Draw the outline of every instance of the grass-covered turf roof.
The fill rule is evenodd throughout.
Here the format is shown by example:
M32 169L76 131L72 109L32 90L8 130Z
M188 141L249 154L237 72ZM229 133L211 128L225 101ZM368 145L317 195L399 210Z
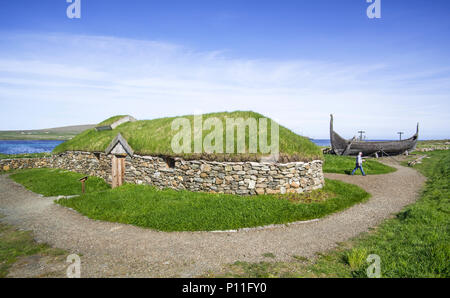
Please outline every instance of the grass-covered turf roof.
M171 144L172 139L180 130L172 130L172 123L177 117L169 117L157 119L123 123L114 130L100 131L93 129L86 130L72 139L61 144L54 149L53 153L60 153L66 151L76 151L103 152L118 133L120 132L134 150L136 154L145 155L175 157L181 157L185 159L202 159L220 161L258 161L263 154L257 153L236 153L232 154L224 153L203 154L193 153L187 153L175 154L172 149ZM279 142L280 162L295 161L309 161L323 158L320 148L313 143L307 138L296 134L283 126L279 126ZM226 118L241 118L245 119L252 118L258 120L265 117L259 113L244 111L238 111L234 112L226 112L206 114L202 116L204 121L209 118L216 117L222 121L223 129L223 150L225 153L226 139ZM192 137L191 148L194 153L194 135L193 131L194 127L194 115L181 116L188 119L191 123L191 133ZM124 116L115 116L102 122L98 125L108 125ZM249 132L247 126L245 135L246 139L246 152L248 152ZM203 130L203 139L216 128L213 127L209 130ZM270 145L271 121L268 121L268 139ZM235 132L234 137L235 147L237 143L237 133ZM258 152L262 152L260 150L258 144Z

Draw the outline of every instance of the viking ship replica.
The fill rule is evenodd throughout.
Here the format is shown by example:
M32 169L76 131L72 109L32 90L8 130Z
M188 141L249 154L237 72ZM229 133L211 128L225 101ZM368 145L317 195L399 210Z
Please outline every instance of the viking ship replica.
M350 140L346 140L333 130L333 115L331 115L330 126L330 137L332 149L332 152L337 155L356 155L360 152L367 156L370 155L396 155L415 150L418 141L419 129L419 124L417 124L417 130L415 135L408 139L397 141L378 141L372 142L359 140L355 137Z

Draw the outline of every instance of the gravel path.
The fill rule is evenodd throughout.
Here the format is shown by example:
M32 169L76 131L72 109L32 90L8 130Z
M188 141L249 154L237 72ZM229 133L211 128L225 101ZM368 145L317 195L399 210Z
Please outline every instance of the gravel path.
M327 174L325 177L359 185L373 195L368 202L356 205L342 212L331 215L317 221L294 225L254 231L241 231L234 233L188 232L159 232L128 225L91 220L71 210L52 203L55 198L45 198L27 190L4 175L0 175L0 213L6 215L0 220L23 229L32 230L37 241L46 243L81 255L82 267L82 277L191 277L200 275L210 270L214 271L219 270L225 264L241 261L255 262L265 260L263 253L273 253L278 261L289 261L294 256L313 257L315 253L334 248L337 244L368 230L409 204L414 202L425 180L421 174L410 168L392 165L399 169L395 173L363 177L334 174Z

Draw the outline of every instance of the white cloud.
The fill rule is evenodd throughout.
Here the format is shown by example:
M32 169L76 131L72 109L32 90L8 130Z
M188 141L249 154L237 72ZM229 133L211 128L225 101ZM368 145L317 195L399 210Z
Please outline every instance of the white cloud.
M199 52L177 45L160 42L97 36L78 36L55 34L46 35L30 34L13 35L5 34L0 39L0 89L1 112L0 129L25 129L98 122L112 115L128 113L142 119L193 113L197 108L205 112L240 110L253 110L278 119L282 124L300 133L319 138L327 138L329 114L336 113L336 127L344 136L351 137L357 129L363 128L374 138L394 137L399 129L412 133L418 120L422 123L430 137L448 137L450 76L447 69L426 69L415 72L397 69L395 63L384 61L379 63L347 65L322 61L286 60L258 60L229 58L222 51L208 52Z

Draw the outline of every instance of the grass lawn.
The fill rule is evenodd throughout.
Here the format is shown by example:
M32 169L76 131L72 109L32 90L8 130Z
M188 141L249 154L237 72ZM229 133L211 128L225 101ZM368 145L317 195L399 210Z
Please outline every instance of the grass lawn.
M269 258L266 262L254 263L239 262L230 265L221 273L207 275L218 277L226 276L241 277L366 277L366 259L369 254L378 254L381 258L381 271L382 277L408 278L416 278L437 277L446 278L450 277L450 236L449 232L450 220L450 192L449 188L450 180L450 151L437 151L426 153L431 159L424 159L422 163L415 167L429 178L418 202L407 207L393 219L388 220L371 232L360 236L348 242L342 244L340 248L329 253L323 254L313 261L300 257L293 256L293 262L270 262Z
M72 138L77 134L75 133L53 132L46 133L42 131L31 131L28 133L24 134L20 131L0 131L0 140L67 140Z
M74 126L70 126L46 129L28 130L4 131L0 131L0 140L68 140L74 137L81 132L85 130L93 127L93 125L76 125Z
M224 230L260 226L271 224L280 224L303 220L318 218L366 200L370 195L356 186L337 181L327 180L325 189L316 191L311 195L289 195L244 197L235 195L200 193L186 191L164 190L158 190L150 186L126 185L116 189L100 193L93 193L70 199L59 199L57 203L72 208L93 219L124 223L164 231L201 231Z
M0 152L0 159L10 159L29 158L34 158L47 157L52 155L49 153L38 153L20 154L1 154Z
M446 139L442 140L429 140L419 141L417 145L417 148L424 148L446 146L450 143L450 141L449 139Z
M41 169L29 169L19 170L10 175L10 176L14 181L23 185L28 189L34 192L46 196L69 195L77 195L81 194L81 182L78 180L86 175L59 169L51 169L43 168ZM103 179L96 177L89 177L86 183L86 193L104 191L110 189L110 187Z
M8 269L21 257L37 255L42 256L59 256L64 255L67 253L60 249L52 248L45 244L39 244L34 241L31 232L27 231L21 231L11 226L1 223L0 224L0 278L6 277L8 273Z
M220 161L222 160L247 161L249 160L258 161L261 154L177 154L173 152L171 144L173 137L180 131L176 130L172 130L172 122L176 117L145 120L125 123L113 130L105 131L97 131L93 129L86 130L72 139L59 145L54 149L54 153L59 153L72 150L91 151L104 151L119 131L138 155L149 155L178 156L187 159L203 159ZM296 134L287 128L279 126L279 136L280 156L283 161L291 160L294 161L307 161L324 158L320 148L307 138ZM226 118L240 118L247 119L252 118L256 119L265 118L263 115L253 112L238 111L234 112L211 113L203 115L203 120L213 117L217 118L222 122L223 130L223 152L226 152L225 148L226 144ZM115 116L99 124L106 125L111 123L120 118L119 116ZM194 117L191 115L182 117L189 119L191 127L192 140L193 138L193 123ZM247 127L246 132L246 152L248 152L249 134ZM211 129L203 131L203 139L212 132L215 127ZM268 121L268 138L270 141L270 121ZM237 142L237 135L235 132L234 137L235 149ZM193 147L193 142L191 142L191 152L194 152ZM258 152L260 152L259 145L258 146Z
M324 161L323 172L326 173L351 174L351 173L355 166L356 162L356 157L344 156L339 156L335 155L325 154L324 157ZM385 165L375 160L368 159L363 162L363 168L366 174L368 175L385 174L395 172L396 170L395 168ZM354 175L363 175L358 169Z

